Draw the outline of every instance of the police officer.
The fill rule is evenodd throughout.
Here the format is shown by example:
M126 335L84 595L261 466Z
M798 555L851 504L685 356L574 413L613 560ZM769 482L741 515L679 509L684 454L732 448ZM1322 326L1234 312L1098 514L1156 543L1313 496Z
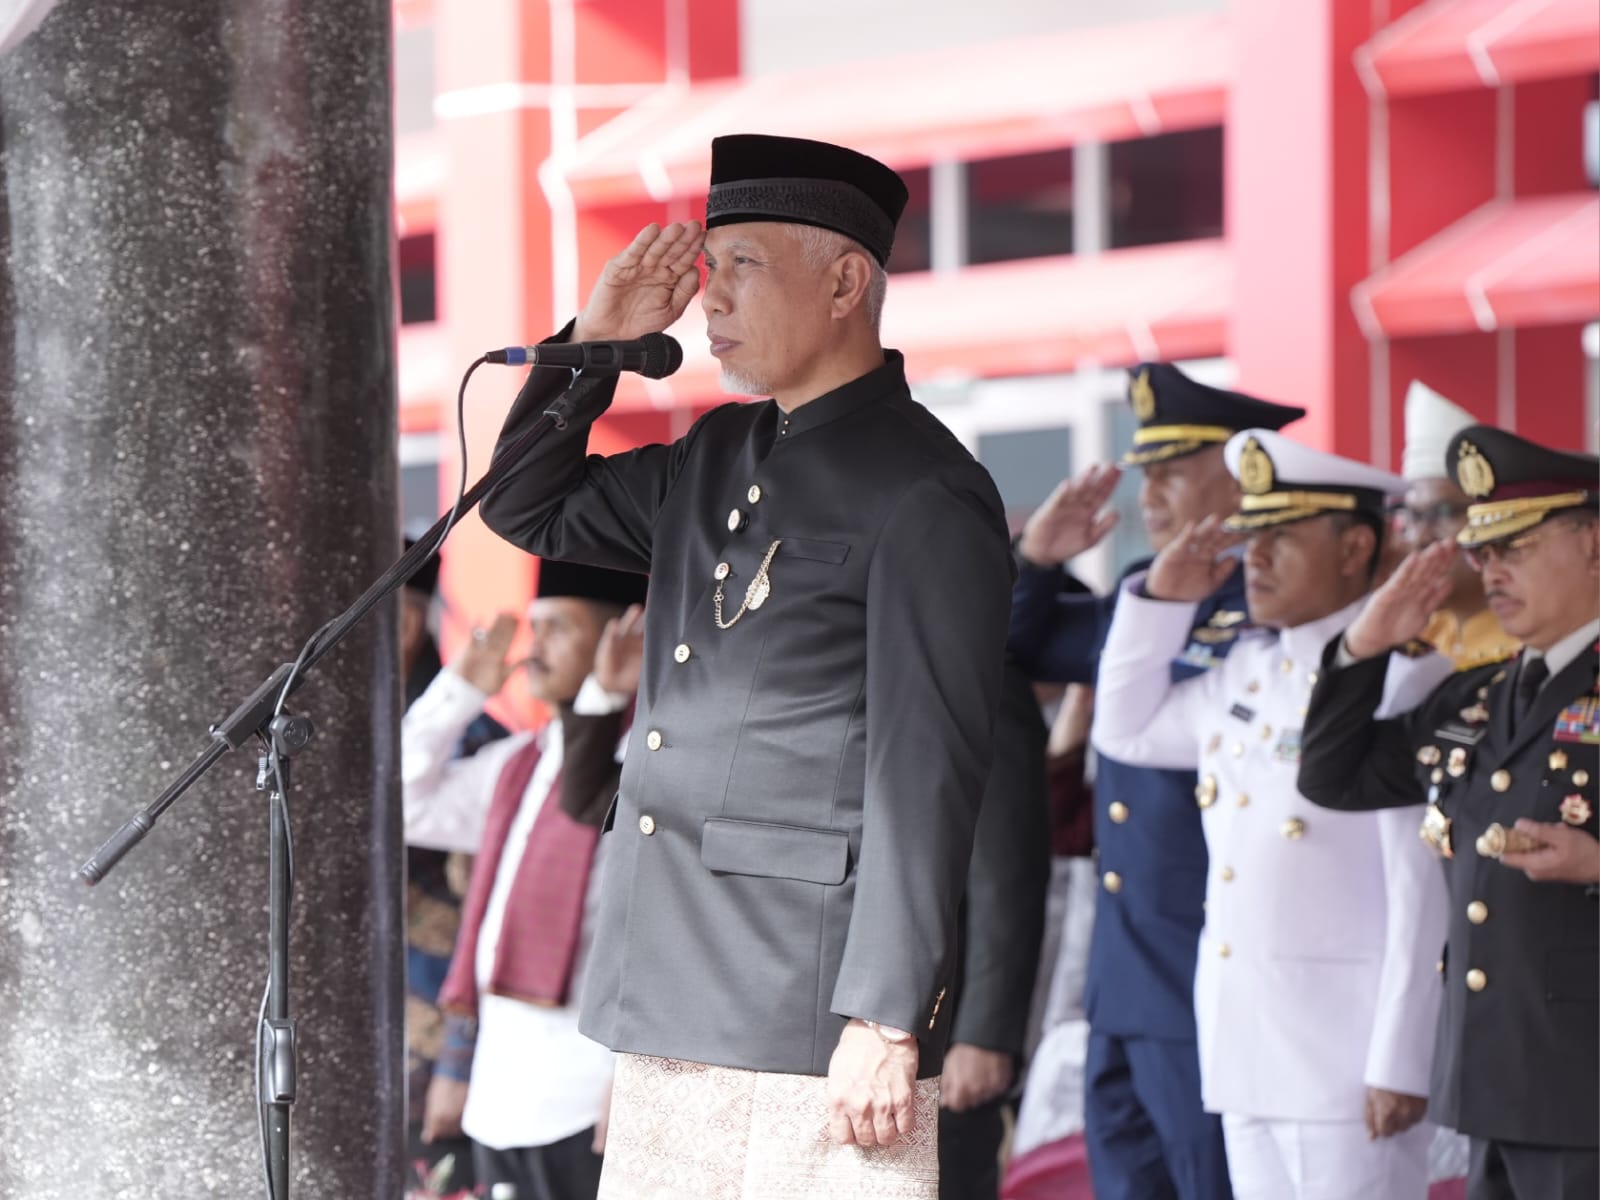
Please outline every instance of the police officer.
M1452 675L1447 661L1409 645L1450 583L1455 546L1437 545L1407 560L1339 643L1331 644L1307 717L1300 787L1317 804L1352 810L1429 801L1422 834L1445 858L1451 893L1448 942L1439 962L1444 996L1429 1115L1472 1139L1468 1194L1474 1200L1588 1200L1600 1192L1600 1002L1600 915L1595 898L1600 872L1596 788L1600 770L1600 709L1596 641L1600 633L1600 459L1559 452L1497 429L1477 425L1455 435L1446 454L1451 476L1472 501L1457 542L1481 576L1488 603L1505 630L1525 644L1519 657ZM1385 689L1406 678L1442 680L1424 703L1403 717L1373 722Z
M703 241L708 335L728 389L772 398L714 408L674 444L588 458L587 432L612 397L611 381L580 380L577 417L538 446L482 507L488 526L529 552L651 574L643 675L614 818L581 1029L620 1053L601 1197L677 1194L755 1200L784 1192L828 1197L937 1195L937 1077L949 1033L957 922L999 700L1011 567L1002 507L992 480L947 430L909 395L902 358L878 340L887 260L907 188L889 167L843 147L746 134L714 140L705 238L694 223L647 228L607 266L571 332L576 341L633 339L673 324L695 294ZM501 446L539 419L570 374L537 368L509 415Z
M1359 612L1377 562L1385 498L1404 488L1398 477L1256 430L1234 436L1226 458L1243 491L1238 512L1224 523L1211 518L1177 535L1144 573L1126 580L1102 660L1093 733L1095 747L1116 758L1170 768L1200 767L1195 795L1211 857L1195 987L1203 1101L1222 1116L1234 1193L1247 1200L1422 1200L1432 1131L1422 1119L1439 996L1426 974L1445 921L1444 883L1415 834L1414 813L1318 814L1295 788L1302 715L1323 646ZM1243 558L1246 592L1256 624L1212 672L1171 683L1164 667L1189 641L1195 606L1237 568L1228 547L1241 533L1249 536ZM1105 890L1122 895L1145 881L1106 877Z
M1084 1002L1091 1028L1086 1065L1085 1135L1096 1196L1104 1200L1216 1200L1231 1194L1220 1122L1201 1105L1192 990L1208 862L1191 770L1165 770L1102 755L1095 776L1095 838L1103 878L1116 881L1096 905ZM1235 512L1239 489L1224 461L1223 444L1237 431L1251 427L1282 428L1305 411L1198 383L1169 364L1146 363L1130 372L1128 399L1140 427L1122 465L1143 468L1140 507L1150 544L1159 552L1186 523ZM1108 465L1062 484L1030 519L1019 542L1020 570L1014 592L1009 648L1037 680L1092 683L1117 596L1096 597L1069 575L1064 564L1108 534L1116 515L1100 513L1121 473ZM1248 620L1242 576L1235 574L1198 606L1185 643L1169 668L1173 680L1197 675L1225 657Z

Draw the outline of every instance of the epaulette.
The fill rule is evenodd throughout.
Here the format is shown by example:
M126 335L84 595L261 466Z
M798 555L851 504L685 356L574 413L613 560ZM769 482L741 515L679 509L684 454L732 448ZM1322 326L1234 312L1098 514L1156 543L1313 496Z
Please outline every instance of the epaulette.
M1458 673L1508 661L1516 657L1520 652L1519 648L1501 646L1488 650L1459 662L1455 668Z

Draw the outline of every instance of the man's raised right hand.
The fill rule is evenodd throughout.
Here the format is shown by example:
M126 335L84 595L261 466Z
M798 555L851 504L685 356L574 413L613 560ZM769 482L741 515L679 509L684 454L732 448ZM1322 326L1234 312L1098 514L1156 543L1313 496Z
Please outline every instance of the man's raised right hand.
M700 278L697 262L705 239L699 222L646 225L630 244L606 264L574 326L572 339L577 342L601 340L629 340L665 330L680 317L699 288Z
M1026 560L1038 566L1051 567L1062 564L1098 544L1118 522L1118 513L1105 508L1121 477L1121 469L1114 465L1097 463L1079 476L1062 481L1028 519L1018 545L1019 552Z
M1345 648L1354 658L1361 659L1377 656L1414 639L1423 631L1432 615L1452 591L1451 565L1458 549L1452 540L1443 540L1409 555L1370 599L1345 634Z

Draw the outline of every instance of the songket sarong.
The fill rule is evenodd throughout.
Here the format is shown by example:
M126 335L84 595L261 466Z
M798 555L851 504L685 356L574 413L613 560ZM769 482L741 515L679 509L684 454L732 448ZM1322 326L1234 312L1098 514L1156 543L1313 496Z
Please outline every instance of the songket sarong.
M600 1200L938 1200L938 1079L920 1080L915 1087L915 1130L886 1148L839 1145L830 1138L825 1077L750 1071L654 1057L620 1054L617 1063Z

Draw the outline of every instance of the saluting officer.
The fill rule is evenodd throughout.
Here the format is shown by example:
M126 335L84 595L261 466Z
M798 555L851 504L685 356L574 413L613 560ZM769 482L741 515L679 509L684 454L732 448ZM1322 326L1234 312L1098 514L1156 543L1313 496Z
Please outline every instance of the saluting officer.
M1407 560L1338 643L1328 646L1326 668L1311 701L1299 784L1317 804L1352 810L1429 801L1421 834L1445 857L1451 892L1448 944L1439 963L1444 997L1430 1105L1431 1118L1471 1136L1471 1200L1592 1200L1600 1191L1600 914L1595 897L1600 874L1596 786L1600 771L1600 694L1595 641L1600 634L1600 459L1548 449L1504 431L1478 425L1460 432L1449 444L1446 461L1457 484L1473 499L1457 541L1480 574L1489 605L1507 633L1524 642L1520 657L1451 675L1449 661L1409 646L1450 584L1455 546L1439 544ZM1425 702L1404 717L1373 722L1387 680L1442 680Z
M1103 755L1096 764L1094 833L1105 890L1096 904L1085 991L1090 1033L1085 1066L1085 1137L1097 1200L1226 1200L1231 1193L1221 1123L1201 1102L1192 984L1203 914L1207 858L1192 769L1170 770ZM1186 523L1236 511L1240 491L1224 460L1223 445L1237 431L1255 427L1279 429L1304 415L1304 410L1205 385L1170 364L1145 363L1129 373L1129 402L1139 427L1121 465L1142 469L1139 506L1152 550L1162 550ZM1060 486L1030 519L1019 542L1019 575L1014 591L1009 646L1036 680L1092 684L1118 595L1095 596L1069 574L1066 564L1110 532L1115 514L1100 512L1121 474L1116 467L1098 466ZM1173 681L1196 675L1224 658L1249 620L1242 576L1235 572L1195 609L1187 641L1169 668Z
M1244 1200L1422 1200L1432 1129L1421 1123L1439 998L1428 972L1445 923L1444 881L1416 836L1413 812L1336 814L1315 811L1295 788L1302 718L1323 646L1359 613L1379 554L1385 496L1403 491L1403 480L1362 464L1306 449L1273 432L1256 430L1234 436L1226 457L1243 490L1238 513L1221 523L1211 519L1180 533L1143 573L1125 582L1101 665L1093 741L1116 759L1201 771L1195 795L1210 852L1205 919L1194 986L1203 1101L1222 1116L1234 1193ZM1249 535L1243 558L1246 594L1254 624L1217 668L1191 679L1171 683L1166 666L1189 641L1195 605L1237 567L1229 548L1240 533ZM1143 881L1106 879L1125 893Z
M611 381L579 381L580 416L541 444L482 507L488 526L532 553L651 573L643 677L612 830L581 1029L620 1053L602 1198L936 1197L937 1079L949 1028L958 910L991 755L1012 574L1002 506L990 476L908 391L902 357L878 341L886 262L907 189L889 167L840 146L744 134L714 141L705 246L707 331L729 388L773 399L714 408L674 444L585 459L588 429L612 397ZM571 333L576 340L635 338L668 327L696 293L702 236L695 224L647 227L604 271ZM536 368L509 416L501 445L538 419L569 374Z

